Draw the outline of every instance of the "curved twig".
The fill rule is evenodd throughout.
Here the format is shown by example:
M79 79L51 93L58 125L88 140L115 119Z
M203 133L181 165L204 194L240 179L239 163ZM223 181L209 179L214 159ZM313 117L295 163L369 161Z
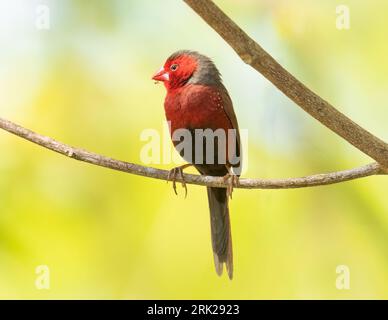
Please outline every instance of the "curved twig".
M233 48L243 61L251 66L273 83L276 87L313 117L363 152L368 155L382 165L383 167L388 168L388 144L361 127L336 109L329 103L308 88L286 70L270 55L257 43L251 38L232 20L218 7L210 0L184 0L187 4Z
M0 128L31 142L76 160L111 169L141 176L164 180L168 180L168 171L121 161L67 145L46 136L41 135L7 120L0 118ZM373 163L349 170L303 177L298 178L280 179L241 179L238 188L251 189L287 189L317 186L333 184L379 174L386 174L378 163ZM188 174L184 174L184 179L187 184L191 184L214 187L228 187L223 178ZM176 181L182 182L181 178L177 177Z

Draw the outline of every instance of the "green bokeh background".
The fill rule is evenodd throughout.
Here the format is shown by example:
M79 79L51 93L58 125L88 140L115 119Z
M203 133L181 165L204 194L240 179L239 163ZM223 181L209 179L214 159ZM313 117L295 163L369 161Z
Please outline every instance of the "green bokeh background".
M373 177L331 186L297 190L236 190L231 206L236 278L217 277L213 266L206 192L203 187L189 186L189 197L176 196L165 182L116 172L77 162L38 147L4 132L0 132L0 298L212 299L305 298L388 298L388 225L387 178ZM354 167L372 161L303 112L260 75L242 62L224 41L181 1L75 0L17 0L0 2L0 116L67 143L120 159L141 164L140 151L144 144L139 137L146 127L161 130L164 117L163 102L165 90L149 79L169 54L178 49L195 49L212 57L223 74L224 81L233 99L241 128L249 130L249 166L245 176L267 178L299 176ZM388 2L381 0L348 0L340 3L350 6L351 30L336 30L336 1L288 0L229 0L217 2L232 18L292 73L354 120L387 141L388 61L387 20ZM51 28L47 31L37 30L34 25L36 5L44 3L51 9ZM50 267L51 290L37 290L35 269L39 264ZM335 285L337 265L347 265L350 270L350 290L338 290ZM171 168L173 164L161 164L159 168Z

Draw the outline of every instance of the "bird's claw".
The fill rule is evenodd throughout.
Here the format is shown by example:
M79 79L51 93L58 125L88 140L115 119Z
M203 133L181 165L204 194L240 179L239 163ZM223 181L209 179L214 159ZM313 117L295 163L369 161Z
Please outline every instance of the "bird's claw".
M232 199L232 194L235 186L236 188L239 184L239 177L236 175L232 173L227 173L223 178L224 182L227 183L227 197L231 199Z
M174 182L173 183L173 189L175 194L178 195L176 184L176 180L178 175L179 174L182 181L181 182L183 189L184 187L185 193L185 199L187 196L187 186L184 177L183 172L183 168L182 166L180 167L176 167L170 170L170 171L167 177L167 182L170 181Z

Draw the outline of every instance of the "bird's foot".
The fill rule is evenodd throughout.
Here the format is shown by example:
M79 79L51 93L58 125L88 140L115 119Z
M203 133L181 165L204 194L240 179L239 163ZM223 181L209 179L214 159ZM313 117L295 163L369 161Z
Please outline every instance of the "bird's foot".
M236 188L239 184L239 176L230 171L223 177L224 182L227 183L227 197L231 199L232 199L232 194L235 186Z
M173 183L173 189L175 194L178 195L177 190L176 184L176 180L179 174L181 181L182 187L184 188L185 192L185 199L187 196L187 186L184 178L183 171L186 168L192 165L190 164L187 164L171 169L167 177L167 182L170 181L174 182Z

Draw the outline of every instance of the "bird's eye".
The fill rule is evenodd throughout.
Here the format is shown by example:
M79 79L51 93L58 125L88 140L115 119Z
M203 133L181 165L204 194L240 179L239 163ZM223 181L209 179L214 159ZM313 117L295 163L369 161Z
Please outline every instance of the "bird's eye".
M172 71L176 71L178 68L178 64L174 64L173 65L172 64L170 68Z

